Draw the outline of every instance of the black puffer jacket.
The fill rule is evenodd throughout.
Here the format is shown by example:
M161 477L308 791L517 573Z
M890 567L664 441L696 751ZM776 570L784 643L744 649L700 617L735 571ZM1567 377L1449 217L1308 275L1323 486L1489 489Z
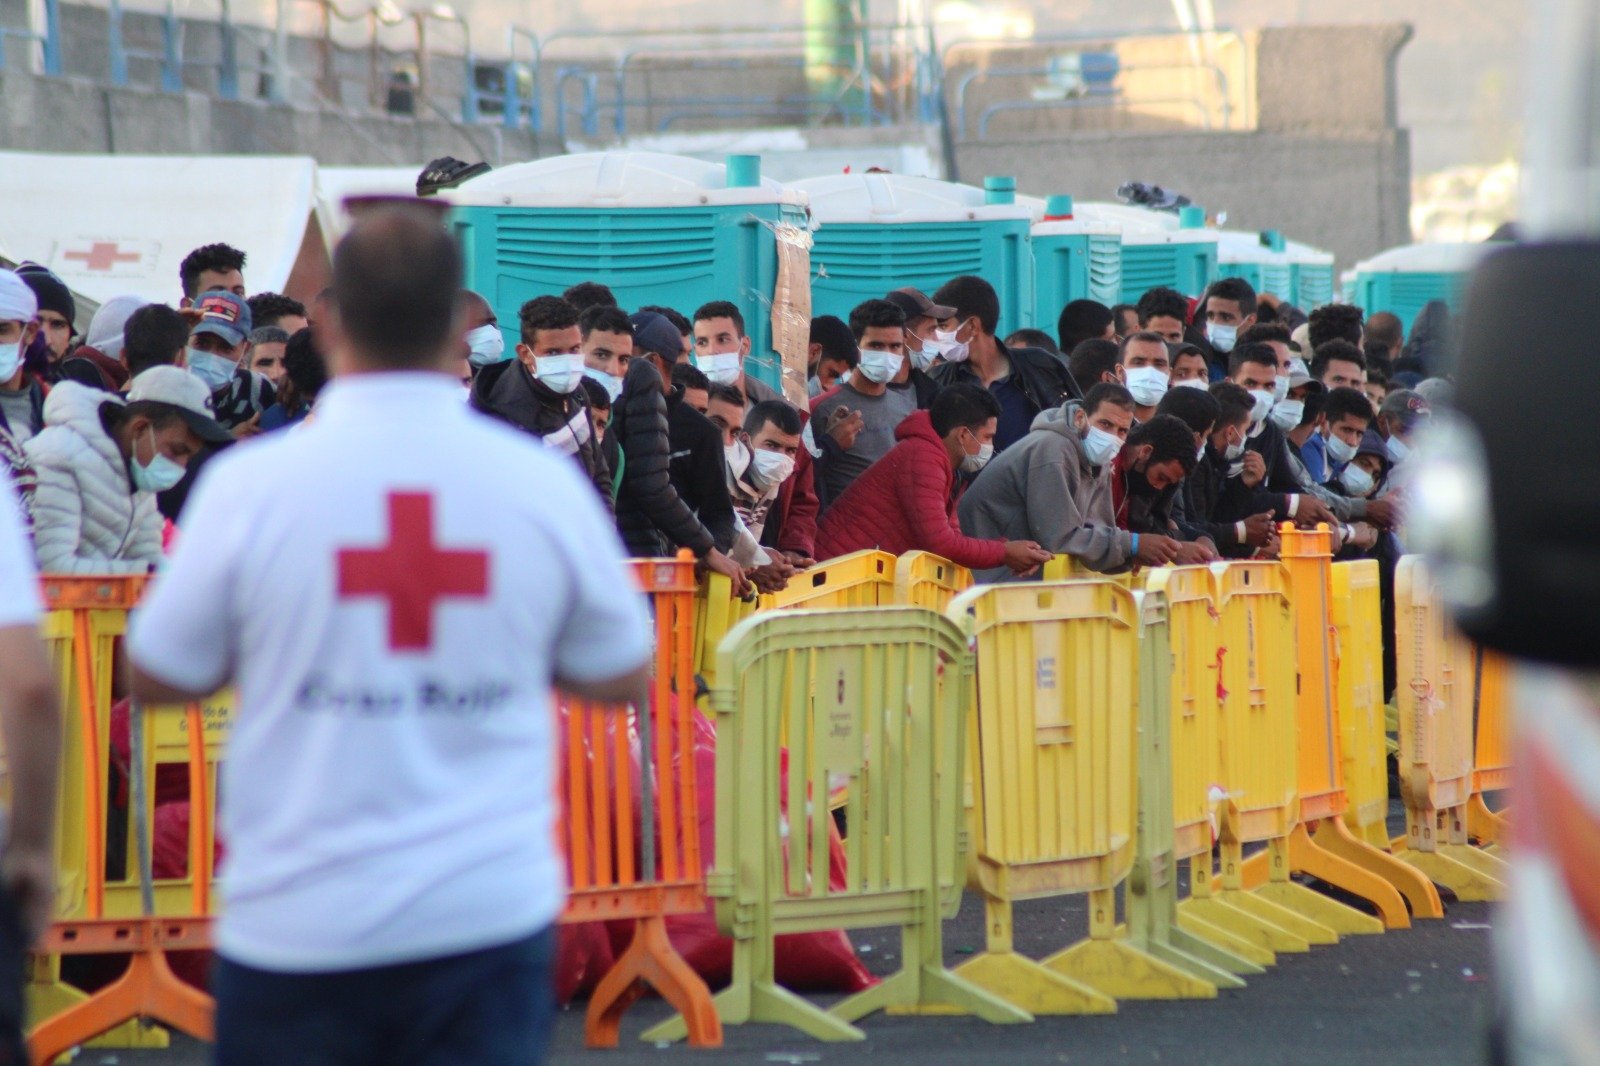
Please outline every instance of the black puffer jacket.
M617 494L616 509L619 531L630 554L637 557L658 557L670 554L680 546L689 548L699 558L715 547L714 538L672 486L669 469L670 444L666 399L660 375L647 359L631 360L621 395L614 405L607 439L615 439L623 454L622 481Z
M702 525L711 532L717 548L725 553L732 549L737 521L728 487L726 468L727 463L721 432L708 418L682 401L682 389L677 389L669 399L670 479L678 495L694 512Z
M1063 361L1040 349L1023 347L1009 349L997 339L996 346L1009 363L1013 382L1021 389L1035 409L1033 413L1058 406L1069 399L1081 399L1081 391ZM928 372L932 382L940 388L955 384L973 384L983 388L982 383L967 361L938 364Z
M584 390L579 389L568 395L559 394L536 379L519 360L513 359L482 368L474 381L471 398L474 409L500 419L544 440L551 448L574 456L609 508L612 504L610 467L602 451Z

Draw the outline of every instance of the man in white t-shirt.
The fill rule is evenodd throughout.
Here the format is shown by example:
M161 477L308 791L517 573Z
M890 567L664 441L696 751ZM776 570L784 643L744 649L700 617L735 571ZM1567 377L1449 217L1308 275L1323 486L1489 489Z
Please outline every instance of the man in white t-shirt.
M0 924L0 1038L0 1061L26 1062L21 1033L23 952L34 943L49 919L54 901L55 864L53 835L60 739L59 705L46 652L39 636L41 600L31 547L24 532L19 503L8 475L0 468L0 722L11 792L9 824L4 824L4 849L0 856L0 885L7 916Z
M208 466L186 511L182 544L132 620L133 694L147 701L191 700L234 682L240 695L223 773L221 831L228 843L215 971L218 1064L533 1062L541 1060L553 1014L549 969L565 874L556 845L556 735L551 685L599 701L642 700L651 645L647 604L630 586L617 533L580 471L524 434L469 412L444 368L459 338L460 251L424 204L371 208L336 249L328 340L335 380L319 397L316 421L300 431L235 447ZM264 552L284 565L261 567Z

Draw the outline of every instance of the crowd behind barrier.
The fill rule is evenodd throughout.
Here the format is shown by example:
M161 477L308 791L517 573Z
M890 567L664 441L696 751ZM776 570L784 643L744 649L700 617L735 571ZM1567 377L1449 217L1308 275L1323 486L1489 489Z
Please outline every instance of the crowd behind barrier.
M795 603L743 603L719 575L696 583L692 559L638 561L634 574L655 608L657 650L650 713L613 712L563 700L562 840L572 888L564 923L632 922L632 939L592 989L585 1031L591 1047L615 1046L623 1011L652 988L682 1013L646 1036L716 1046L724 1024L777 1021L826 1040L862 1038L852 1022L878 1009L970 1013L1000 1024L1042 1014L1111 1013L1122 998L1206 998L1263 972L1278 954L1443 915L1435 883L1463 899L1489 898L1501 888L1503 819L1483 799L1505 785L1508 667L1451 632L1420 560L1402 559L1396 609L1402 640L1399 778L1408 834L1388 839L1375 563L1331 563L1326 531L1283 530L1286 560L1150 569L1125 578L1084 577L973 588L965 569L927 554L860 553L813 567ZM232 703L141 709L133 715L132 800L145 811L122 832L108 774L119 640L144 584L140 578L47 577L45 629L69 710L62 768L58 908L29 985L35 1061L44 1062L99 1035L130 1043L142 1017L204 1039L210 1035L210 998L173 972L172 953L210 948L216 784ZM777 983L772 945L780 933L902 925L906 948L897 974L825 1011ZM1036 962L1015 950L1010 927L1013 902L1087 892L1089 937ZM668 936L668 916L700 912L709 897L734 953L730 983L715 999ZM183 766L192 803L180 868L160 870L149 828L159 820L155 783L163 766ZM954 916L965 884L988 909L986 950L951 971L942 967L941 920ZM715 850L703 856L694 754L697 672L715 736ZM65 957L128 954L124 975L88 994L61 979ZM836 815L814 796L839 795L845 878L829 877ZM1244 845L1260 845L1265 869L1251 884ZM1190 898L1179 903L1177 863L1189 860ZM1369 904L1359 909L1318 890L1329 885ZM126 840L125 862L107 859Z

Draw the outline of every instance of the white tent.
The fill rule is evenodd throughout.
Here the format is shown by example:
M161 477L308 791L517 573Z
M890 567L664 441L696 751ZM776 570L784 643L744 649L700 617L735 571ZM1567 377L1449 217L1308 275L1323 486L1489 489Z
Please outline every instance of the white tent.
M221 241L243 250L248 258L244 276L250 292L277 291L308 300L328 281L328 255L314 208L315 163L305 157L73 155L0 152L0 243L10 255L45 264L74 289L99 302L124 292L175 305L182 295L178 267L190 250Z
M344 198L358 196L416 197L417 179L424 169L423 163L410 166L319 166L316 173L316 209L322 232L330 251L349 228L351 218L343 206ZM447 189L435 194L435 198L452 203L454 191Z

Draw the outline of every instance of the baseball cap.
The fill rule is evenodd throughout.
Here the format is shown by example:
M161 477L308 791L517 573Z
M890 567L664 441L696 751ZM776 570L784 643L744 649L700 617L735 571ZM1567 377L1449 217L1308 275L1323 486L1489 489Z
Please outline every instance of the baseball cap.
M128 402L151 402L160 403L176 409L190 429L205 442L219 444L232 442L233 436L214 418L209 388L196 376L178 366L162 365L145 370L132 379L126 398Z
M27 324L35 318L38 308L37 299L32 288L28 285L15 273L8 270L0 269L0 321L19 321Z
M1427 401L1415 391L1404 389L1388 392L1379 409L1379 414L1399 418L1407 429L1422 419L1431 417L1431 408Z
M1313 379L1304 360L1300 358L1293 358L1290 363L1289 387L1293 389L1305 386L1312 386L1311 391L1315 393L1325 391L1325 387L1322 382Z
M252 316L248 306L244 300L233 293L225 290L213 290L201 294L196 300L194 306L202 312L202 320L192 329L193 334L210 333L220 336L232 346L237 346L247 338L253 327Z
M924 293L913 287L902 287L887 294L885 299L901 308L908 320L918 317L930 317L936 320L945 320L957 313L954 307L936 304Z
M659 356L670 365L676 363L682 352L682 336L666 317L653 312L640 311L632 315L630 320L634 328L634 347Z

